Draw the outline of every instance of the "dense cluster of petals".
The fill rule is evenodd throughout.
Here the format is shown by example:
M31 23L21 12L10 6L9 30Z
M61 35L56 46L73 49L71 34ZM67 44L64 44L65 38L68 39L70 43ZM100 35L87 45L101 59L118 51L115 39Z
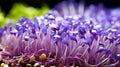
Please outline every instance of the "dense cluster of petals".
M106 10L101 8L97 8L92 6L86 9L84 9L83 13L82 11L78 11L78 13L74 12L70 13L71 12L66 13L64 8L63 12L60 12L56 10L52 10L47 14L44 16L39 16L34 18L34 21L32 21L28 18L26 18L22 17L15 26L12 26L9 22L5 27L0 29L1 50L0 53L0 64L2 65L7 64L10 66L14 65L15 66L22 66L22 67L31 65L31 67L37 65L51 66L64 67L70 66L89 67L95 67L112 66L116 66L120 65L120 14L118 15L114 12L120 11L120 9L110 10ZM83 6L82 5L77 8L82 10ZM69 10L70 8L73 12L74 11L72 7L74 6L70 6Z

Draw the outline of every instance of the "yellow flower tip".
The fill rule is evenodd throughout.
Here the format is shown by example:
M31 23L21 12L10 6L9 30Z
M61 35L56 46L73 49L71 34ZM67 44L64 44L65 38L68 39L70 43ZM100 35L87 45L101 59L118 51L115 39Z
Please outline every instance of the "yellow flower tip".
M35 61L35 56L33 54L30 58L29 63L31 63Z
M4 67L6 65L3 63L1 63L0 67Z
M46 60L47 59L47 55L44 53L42 54L38 57L42 60Z
M19 58L18 63L19 63L23 62L23 58Z

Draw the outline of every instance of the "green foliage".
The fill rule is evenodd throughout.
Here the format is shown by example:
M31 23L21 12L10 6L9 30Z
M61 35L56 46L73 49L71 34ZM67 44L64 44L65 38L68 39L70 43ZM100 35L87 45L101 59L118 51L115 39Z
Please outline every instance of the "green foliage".
M0 28L4 26L5 24L5 19L4 14L0 9Z
M44 15L49 11L49 7L45 5L42 6L42 8L35 8L30 6L24 5L26 4L17 3L15 4L14 4L12 8L6 17L5 17L3 12L0 11L0 27L4 27L4 25L5 25L7 21L11 20L15 22L15 23L22 17L26 17L32 19L36 16Z
M46 5L42 5L44 6L41 8L34 8L30 6L24 5L25 4L16 3L18 4L14 4L12 9L10 11L7 17L13 19L17 20L21 17L25 17L33 19L35 16L43 15L46 14L49 9Z

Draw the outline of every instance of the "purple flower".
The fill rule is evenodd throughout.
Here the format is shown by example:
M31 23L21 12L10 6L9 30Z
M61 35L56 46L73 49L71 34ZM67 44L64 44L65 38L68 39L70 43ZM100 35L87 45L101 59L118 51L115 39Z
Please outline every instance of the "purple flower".
M34 67L42 65L47 66L57 66L66 67L70 66L89 67L93 67L118 66L120 65L120 22L119 18L120 16L116 16L113 12L115 10L110 10L109 9L108 14L106 10L97 8L90 7L90 8L85 9L82 15L72 14L73 13L67 14L69 15L63 13L64 15L63 17L59 16L52 11L45 16L36 17L34 18L34 22L33 24L29 18L21 18L15 26L7 26L2 29L0 29L0 35L1 43L0 60L0 64L2 65L7 64L10 66L15 66L26 67L24 66L31 67L35 66ZM73 9L73 6L70 6L71 9Z

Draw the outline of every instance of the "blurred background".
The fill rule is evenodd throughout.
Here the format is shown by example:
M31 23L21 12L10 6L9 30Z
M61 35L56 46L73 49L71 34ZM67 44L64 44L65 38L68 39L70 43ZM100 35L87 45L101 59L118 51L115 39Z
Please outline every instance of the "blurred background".
M42 4L45 4L51 8L52 8L60 2L65 1L76 1L77 2L84 1L86 5L93 4L97 4L101 3L105 5L103 6L110 8L119 7L120 5L120 0L0 0L0 8L1 8L4 13L5 11L5 14L8 14L10 10L13 6L15 3L20 3L25 4L29 6L31 6L35 8L40 8L44 5Z
M120 7L120 0L0 0L0 27L3 27L4 26L6 21L13 19L15 20L12 20L16 22L21 16L22 16L30 18L34 18L34 16L40 15L44 15L51 9L55 7L55 5L56 5L61 2L64 1L72 1L79 2L84 1L85 5L88 6L91 4L98 5L100 3L101 3L107 8L115 8Z

